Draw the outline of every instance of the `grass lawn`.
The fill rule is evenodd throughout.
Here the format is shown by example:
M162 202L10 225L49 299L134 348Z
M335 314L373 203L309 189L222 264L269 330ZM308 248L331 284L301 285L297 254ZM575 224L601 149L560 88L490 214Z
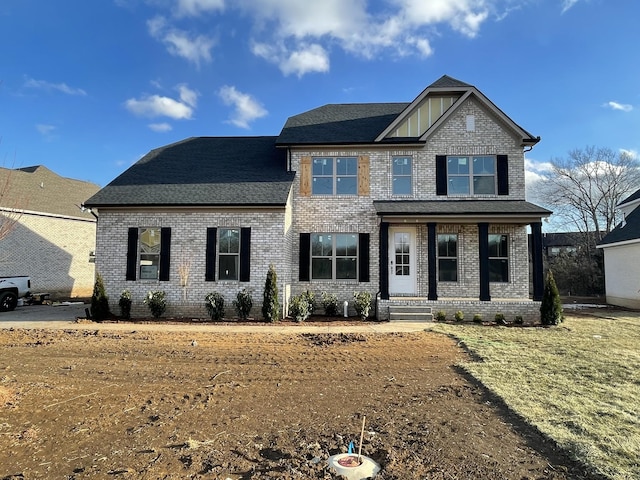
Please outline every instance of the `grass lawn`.
M640 313L603 310L594 316L575 314L565 310L566 319L560 326L548 328L536 327L519 328L457 324L435 323L431 329L454 337L480 361L467 361L460 366L505 401L508 406L579 460L607 477L618 480L640 479Z

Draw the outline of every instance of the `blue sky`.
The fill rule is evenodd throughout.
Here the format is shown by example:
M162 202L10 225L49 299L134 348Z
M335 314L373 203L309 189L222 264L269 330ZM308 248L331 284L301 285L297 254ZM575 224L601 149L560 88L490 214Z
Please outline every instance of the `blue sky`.
M476 86L523 128L543 139L527 156L530 179L552 158L565 157L569 150L592 145L636 153L640 151L640 3L636 0L52 0L1 0L0 13L0 166L12 168L42 165L63 176L90 181L104 186L151 149L192 136L277 135L288 117L328 103L410 102L428 85L445 74Z

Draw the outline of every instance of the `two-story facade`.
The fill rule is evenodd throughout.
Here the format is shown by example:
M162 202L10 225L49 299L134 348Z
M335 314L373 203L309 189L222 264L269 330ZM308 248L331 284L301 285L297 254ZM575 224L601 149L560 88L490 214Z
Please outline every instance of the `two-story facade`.
M247 287L259 304L269 263L275 265L284 306L290 296L306 290L330 292L350 302L354 292L367 290L375 297L374 314L380 319L394 318L393 311L407 305L447 311L450 316L459 309L470 319L476 312L487 317L499 312L536 322L543 289L541 220L552 212L525 201L524 153L539 141L501 111L475 87L444 75L409 103L327 105L289 118L278 137L198 137L154 150L85 203L99 213L96 263L113 305L124 288L134 293L134 314L141 314L142 299L148 290L166 290L172 314L196 315L204 311L203 297L211 291L221 292L229 306L240 289ZM530 282L527 230L532 233L532 288Z

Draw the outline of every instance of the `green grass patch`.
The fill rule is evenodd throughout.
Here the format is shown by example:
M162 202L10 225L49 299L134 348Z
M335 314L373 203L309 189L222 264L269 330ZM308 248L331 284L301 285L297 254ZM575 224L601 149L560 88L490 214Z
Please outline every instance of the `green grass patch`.
M563 324L557 327L546 328L492 327L469 324L434 324L431 330L449 335L455 338L480 361L465 361L461 366L494 393L501 397L510 408L553 440L570 454L599 473L616 480L640 479L640 314L628 312L606 313L609 317L572 316L570 312Z

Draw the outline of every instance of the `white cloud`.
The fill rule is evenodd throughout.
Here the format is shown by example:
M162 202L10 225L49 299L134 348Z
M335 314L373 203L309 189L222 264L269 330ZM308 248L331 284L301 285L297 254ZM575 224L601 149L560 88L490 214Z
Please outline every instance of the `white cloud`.
M179 92L181 101L186 104L192 107L195 107L197 103L197 99L199 95L196 91L189 89L186 84L182 84L177 87Z
M172 130L172 126L170 124L166 123L153 123L148 125L149 129L153 131L162 133L165 132L170 131Z
M400 15L404 22L418 26L434 25L441 23L449 24L453 28L466 36L475 37L483 21L487 19L489 12L485 1L469 0L394 0L400 9Z
M249 34L249 42L254 54L278 66L284 75L328 72L330 65L330 52L337 47L350 54L366 58L378 58L386 52L392 57L412 55L427 57L434 53L433 42L441 34L438 29L445 28L474 39L491 16L497 22L509 13L532 0L386 0L373 2L366 0L237 0L230 2L222 0L173 0L175 20L185 21L192 17L232 10L238 10L252 21L253 29ZM149 34L165 45L171 54L184 58L197 65L211 61L211 52L217 41L210 36L174 28L162 15L148 21ZM563 0L567 9L577 0Z
M578 0L563 0L562 3L562 9L561 13L563 14L570 9L576 4L580 1Z
M36 130L42 135L47 138L52 138L53 133L56 129L56 127L52 125L44 124L37 124L36 126Z
M77 88L73 88L69 86L65 83L53 83L43 80L38 80L30 78L26 78L24 85L25 87L30 88L39 89L47 91L58 91L68 95L86 96L87 94L83 89Z
M629 112L633 110L633 106L629 104L622 104L614 101L610 101L602 105L605 107L620 111Z
M628 156L633 159L640 159L640 155L638 151L637 150L629 149L620 149L620 154Z
M197 16L202 13L220 10L220 11L224 9L224 0L177 0L177 16Z
M249 129L249 123L259 118L266 116L268 112L264 108L259 102L250 95L239 91L233 86L223 86L218 93L225 105L234 106L234 111L229 122L241 128Z
M328 54L324 48L318 44L302 45L295 51L290 51L281 45L278 47L271 45L257 43L252 46L252 52L257 56L261 57L270 62L278 65L284 75L294 74L300 77L307 73L314 72L328 72L330 67L330 62Z
M202 34L194 35L169 25L164 17L160 16L156 16L147 22L148 31L151 36L165 45L169 53L175 56L181 57L193 63L199 67L202 61L209 62L212 60L211 55L211 50L216 42L213 38Z
M495 5L495 0L388 0L381 11L374 13L366 8L368 4L365 0L331 0L307 2L296 0L238 0L244 11L253 18L256 25L256 35L253 45L253 54L278 64L283 73L301 75L312 72L326 72L329 68L329 46L336 44L347 52L368 58L374 58L386 50L394 54L428 56L434 54L430 36L438 35L434 28L445 25L462 34L471 38L476 36Z
M130 98L125 103L125 107L132 113L139 116L152 117L159 117L164 116L176 119L191 119L195 105L196 94L185 86L181 84L178 88L180 92L182 102L165 96L155 95L151 95L145 96L140 99ZM189 101L193 101L195 103L188 103L183 100L184 91L190 92L187 96Z

